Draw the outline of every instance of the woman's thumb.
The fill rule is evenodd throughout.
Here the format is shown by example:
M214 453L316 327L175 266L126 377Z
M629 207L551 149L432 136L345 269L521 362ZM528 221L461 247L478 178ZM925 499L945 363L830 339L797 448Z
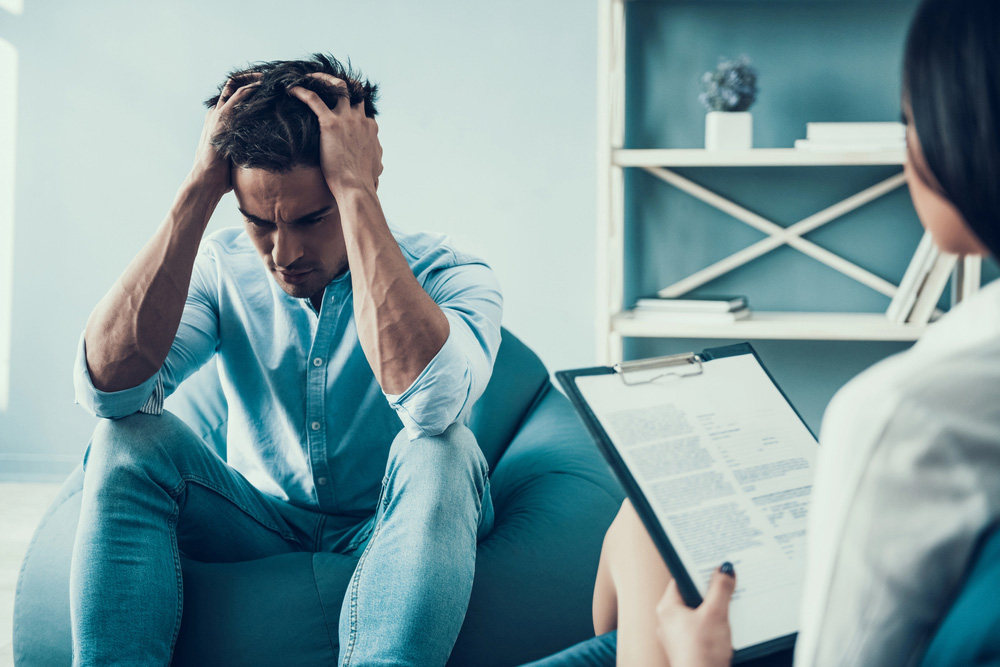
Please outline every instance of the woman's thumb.
M728 612L728 606L736 586L735 573L732 564L727 561L713 574L703 605L712 610L720 612L726 616Z

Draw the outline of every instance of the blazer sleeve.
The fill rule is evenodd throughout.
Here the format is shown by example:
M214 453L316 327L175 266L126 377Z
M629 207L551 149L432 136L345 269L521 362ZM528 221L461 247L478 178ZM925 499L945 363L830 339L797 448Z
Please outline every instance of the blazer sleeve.
M985 392L985 400L948 382L949 370L925 386L933 390L867 387L837 396L824 417L821 457L810 511L809 554L800 633L796 649L796 665L918 665L929 640L959 586L981 531L995 516L1000 484L995 423L991 427L981 417L998 412L996 406L974 404L976 400L994 401L995 392Z

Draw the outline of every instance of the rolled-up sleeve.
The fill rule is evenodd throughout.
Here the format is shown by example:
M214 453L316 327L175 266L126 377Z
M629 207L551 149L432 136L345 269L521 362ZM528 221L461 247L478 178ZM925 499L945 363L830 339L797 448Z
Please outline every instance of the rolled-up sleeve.
M150 414L162 414L164 399L171 394L178 384L209 360L217 348L218 336L217 292L213 257L202 250L196 261L180 325L165 362L159 371L135 387L113 392L101 391L94 386L87 363L85 335L81 334L74 367L74 385L76 402L93 415L102 418L118 419L139 412Z
M159 372L135 387L113 392L101 391L94 386L87 365L85 336L81 333L74 369L74 384L77 403L93 415L102 418L120 418L136 412L145 412L156 415L156 403L160 404L158 410L162 413L163 389Z
M465 418L488 384L499 347L502 310L502 297L498 281L490 268L483 264L465 264L436 271L424 284L424 289L442 309L449 322L450 330L446 342L413 383L401 394L386 394L387 399L403 423L411 439L440 434L452 424Z

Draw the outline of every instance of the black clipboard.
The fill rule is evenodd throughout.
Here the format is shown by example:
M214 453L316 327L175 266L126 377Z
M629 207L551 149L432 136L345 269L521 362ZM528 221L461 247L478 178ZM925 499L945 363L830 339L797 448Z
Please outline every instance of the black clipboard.
M810 434L815 435L766 367L753 347L748 342L706 349L698 353L687 353L617 364L613 367L596 367L556 372L556 377L616 476L622 484L628 497L677 583L678 589L686 604L692 608L701 604L702 598L686 568L670 542L654 511L598 419L576 385L576 378L585 376L615 374L621 375L624 385L629 385L628 373L657 369L663 371L641 382L649 382L671 374L682 377L704 373L704 365L712 360L749 354L753 356ZM733 665L793 648L797 632L738 650L734 654Z

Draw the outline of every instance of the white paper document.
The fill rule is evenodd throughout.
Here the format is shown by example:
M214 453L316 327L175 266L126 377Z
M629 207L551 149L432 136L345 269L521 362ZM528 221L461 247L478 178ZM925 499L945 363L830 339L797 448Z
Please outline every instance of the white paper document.
M704 596L711 574L725 561L733 562L738 581L730 613L734 648L738 650L796 632L804 572L806 518L818 445L815 439L751 353L706 361L702 375L664 377L649 383L626 386L618 374L579 376L574 381L634 478L700 593Z

